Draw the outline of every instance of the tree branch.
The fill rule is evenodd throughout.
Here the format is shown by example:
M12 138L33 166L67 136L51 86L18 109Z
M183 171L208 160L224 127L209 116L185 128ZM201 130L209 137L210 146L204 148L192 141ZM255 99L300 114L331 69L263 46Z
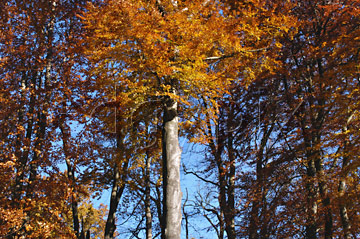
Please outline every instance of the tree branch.
M209 183L218 187L219 185L215 183L200 176L196 173L191 171L187 171L187 170L184 164L183 163L183 167L185 175L190 174L194 175L195 176L201 180L207 183Z
M257 49L249 50L242 50L238 52L233 53L228 55L216 56L208 57L203 60L207 61L216 60L220 60L233 57L241 53L246 53L255 52L264 51L269 49L269 47L266 47Z

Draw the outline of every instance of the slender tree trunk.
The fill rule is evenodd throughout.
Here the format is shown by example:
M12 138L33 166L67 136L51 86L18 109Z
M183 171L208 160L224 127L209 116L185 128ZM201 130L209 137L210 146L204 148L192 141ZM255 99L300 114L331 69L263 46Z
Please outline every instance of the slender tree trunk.
M341 174L338 188L339 198L340 198L339 203L339 211L342 225L343 229L343 233L344 239L351 239L350 229L351 229L349 217L348 215L346 206L344 202L343 197L345 193L346 181L346 175L342 175ZM344 169L348 164L348 157L344 155L342 165L342 169ZM348 143L348 139L347 137L344 141L344 154L348 153L347 152ZM348 129L347 125L343 127L343 132L346 132ZM352 115L347 119L347 124L349 123L353 115Z
M185 236L186 234L185 238L188 239L189 239L189 225L188 214L183 210L185 225Z
M324 172L323 165L323 159L320 150L315 150L316 159L315 160L315 165L317 173L319 180L318 184L319 186L319 190L321 198L325 212L325 225L324 238L329 239L333 238L333 220L331 208L331 200L329 194ZM325 120L326 114L324 110L324 106L326 102L325 97L322 95L324 86L320 83L320 96L316 103L320 106L318 111L316 117L313 117L312 121L315 129L314 136L314 145L317 146L321 141L321 134L322 122ZM322 64L322 59L318 58L317 61L318 68L321 79L324 77L324 72Z
M56 1L49 1L49 5L51 10L50 15L49 22L44 26L44 30L46 29L47 33L46 36L47 40L46 45L45 71L45 75L43 83L41 77L38 77L37 86L39 90L38 96L39 98L38 103L40 104L38 107L37 118L38 116L37 122L36 141L35 141L33 158L30 164L30 169L29 182L27 190L27 194L31 195L33 192L34 182L38 173L37 170L40 163L40 155L44 150L44 144L47 125L47 116L50 103L49 101L50 97L49 96L50 92L48 87L51 83L52 78L51 73L53 66L53 57L54 51L53 47L54 33L55 19L55 15ZM40 90L43 88L43 94Z
M330 198L328 194L328 189L326 183L323 169L322 164L322 160L319 154L319 157L316 162L315 165L316 165L317 173L319 176L319 188L320 194L324 208L325 212L325 226L324 237L325 239L329 239L333 238L333 223L332 214L330 206Z
M310 141L305 133L305 145L306 149L310 149L306 153L306 157L308 161L307 164L306 186L307 194L306 220L306 239L317 239L317 227L316 218L318 213L317 194L317 189L315 184L315 180L316 170L313 152L311 149L311 145Z
M42 113L38 112L38 120L36 136L36 140L34 146L34 151L32 159L29 167L30 171L27 189L26 191L27 197L32 198L34 194L34 185L38 172L37 170L40 163L40 156L41 154L44 150L44 145L46 129L47 124L46 120L46 116L45 113ZM47 110L47 107L44 108Z
M345 177L341 177L339 184L338 190L340 199L339 205L339 209L341 221L343 229L343 235L345 239L351 239L350 228L351 230L350 222L345 203L343 203L342 198L344 194L346 185Z
M224 238L225 230L224 214L221 210L220 208L219 224L219 239L223 239Z
M250 216L249 229L249 239L254 239L258 238L257 233L257 225L258 223L256 219L257 219L259 204L257 200L253 200L252 205Z
M306 123L304 117L300 122L303 136L304 144L305 156L307 160L306 170L305 185L306 190L307 194L306 209L306 218L305 239L317 239L317 230L318 228L316 219L318 215L317 192L315 181L316 171L315 161L316 157L315 152L311 149L313 149L313 138L310 131L306 127Z
M262 180L263 175L262 174L262 157L257 156L256 169L256 187L255 195L253 199L251 211L250 216L249 235L249 239L257 239L258 237L259 216L259 212L260 204L259 202L262 194L262 187L264 186Z
M157 196L157 200L154 201L156 206L157 213L159 222L160 222L160 230L161 228L160 235L161 235L160 238L163 239L165 238L165 231L164 222L164 218L162 210L163 207L162 206L163 200L160 199L165 197L161 197L161 186L155 185L155 188Z
M34 115L35 97L35 93L31 92L30 101L30 105L28 113L29 117L27 124L26 134L25 135L25 139L22 139L21 133L18 133L16 143L16 155L19 160L19 164L20 164L17 168L17 172L15 180L15 186L13 194L13 198L14 198L13 202L16 203L21 198L21 194L23 189L23 182L25 175L26 168L27 164L28 164L31 138L33 135L33 128L34 121L33 119ZM24 118L24 111L21 106L18 112L18 122L23 122ZM25 90L27 84L25 81L26 76L24 74L22 81L22 89ZM26 150L22 153L20 149L25 141ZM35 86L36 81L34 78L32 86Z
M262 167L263 160L262 159L262 149L260 146L259 154L258 152L256 163L256 186L253 200L252 202L252 206L250 216L249 235L249 239L255 239L259 238L258 232L259 226L259 213L261 202L260 200L262 199L264 183L263 180L264 177Z
M80 238L80 226L78 212L78 203L76 199L75 180L75 174L73 166L70 160L69 143L69 139L70 135L69 130L63 121L60 118L59 126L61 131L63 144L63 148L65 157L65 161L67 166L67 176L70 182L72 193L71 200L71 204L73 220L73 225L75 233L77 238Z
M110 206L108 215L105 228L104 239L112 239L114 238L114 234L116 227L116 223L115 225L116 219L116 213L119 202L125 187L125 186L124 182L120 187L120 175L119 168L114 166L113 182L111 195L110 200Z
M75 233L77 238L81 237L80 236L80 225L79 220L78 207L78 203L75 197L73 196L71 196L71 204L73 220L73 224Z
M231 181L231 172L227 172L224 163L222 160L220 155L217 155L217 161L219 173L219 197L218 197L220 208L221 214L223 215L223 219L224 221L220 223L225 226L225 230L229 239L233 239L235 238L234 215L234 204L232 204L234 198L232 194L232 192L231 185L227 183L226 176L224 176L228 174ZM220 228L221 231L224 231L224 228Z
M145 206L146 226L146 239L152 239L152 218L151 207L150 182L150 173L151 159L147 153L146 158L145 178L145 203L144 201Z
M111 195L110 200L110 206L108 215L106 223L104 235L104 239L114 239L114 233L116 229L116 213L119 202L125 188L125 182L127 175L127 171L129 162L126 159L123 163L121 170L123 174L120 174L120 170L119 166L118 166L123 159L121 150L125 150L122 144L122 138L119 131L117 134L117 149L116 156L113 168L113 182Z
M227 223L226 225L227 220L226 219L227 215L226 188L227 184L226 186L224 167L223 163L221 161L221 157L219 156L216 157L219 159L216 159L218 168L219 176L218 175L219 185L219 193L218 198L220 209L221 220L219 221L220 231L220 237L223 238L224 232L227 228Z
M256 181L257 187L255 193L255 197L253 198L252 207L250 215L249 235L249 239L255 239L259 238L259 234L258 232L260 219L259 216L260 207L265 207L266 198L264 194L265 189L266 185L265 179L266 177L265 173L263 169L264 159L264 150L266 146L275 125L274 120L270 125L265 123L264 129L264 133L262 138L260 144L256 157ZM261 231L264 232L264 228L267 228L267 225L263 225ZM260 235L260 237L266 236L267 235Z
M185 233L186 237L184 238L189 239L189 216L185 209L186 205L187 207L188 197L188 192L186 189L186 197L184 201L182 210L183 212L185 224Z
M315 164L313 159L309 159L307 169L307 178L306 187L308 195L307 196L307 204L306 233L306 239L316 239L317 237L316 233L317 231L316 219L318 206L317 207L316 196L316 190L314 182L315 172L316 174Z
M182 194L180 184L180 170L181 150L179 146L178 129L177 102L171 99L167 99L164 103L164 114L163 137L163 157L164 203L163 215L165 219L165 239L180 239L182 215L181 214L181 202ZM173 90L174 94L175 90Z
M233 111L230 107L229 113L228 126L227 145L229 162L230 162L228 173L227 197L227 215L225 214L226 231L228 236L228 239L234 239L236 238L235 227L235 217L236 213L235 206L235 175L236 171L235 164L235 158L233 146L233 138L232 133L230 129L232 129L233 121Z
M211 153L214 158L214 161L216 164L218 172L218 191L219 189L218 197L218 201L220 208L220 210L218 218L219 222L218 224L219 230L217 230L219 239L223 239L226 230L225 213L227 205L226 204L226 184L224 164L222 160L221 155L224 150L224 138L220 136L220 127L219 123L216 123L215 130L215 136L212 132L212 128L209 115L207 115L207 126L208 130L209 146L211 150ZM204 106L207 110L208 107L204 99Z

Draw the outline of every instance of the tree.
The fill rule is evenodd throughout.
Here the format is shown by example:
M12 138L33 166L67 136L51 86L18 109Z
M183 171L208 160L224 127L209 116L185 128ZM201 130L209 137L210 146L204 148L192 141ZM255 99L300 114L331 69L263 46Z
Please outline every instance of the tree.
M329 238L343 234L343 237L350 237L348 214L344 204L350 205L356 211L355 204L348 202L338 204L339 195L344 196L345 183L343 163L347 164L348 157L353 151L347 151L350 137L353 144L357 145L357 137L345 129L350 122L356 128L357 122L354 117L356 113L358 80L357 71L358 52L354 46L355 42L348 43L347 39L353 38L359 29L355 26L358 22L356 6L358 2L331 2L315 1L308 2L300 1L293 4L288 13L297 19L299 25L278 41L283 45L282 51L273 51L273 56L279 67L272 71L257 72L255 76L257 80L247 88L246 96L236 99L235 104L245 102L242 108L251 115L242 119L252 118L245 129L240 129L251 140L247 150L235 147L238 165L244 160L246 170L237 167L240 182L238 194L245 206L238 209L240 218L249 214L248 225L241 233L252 238L277 236L314 238L318 236ZM226 136L226 119L231 117L220 113L218 122L207 130L210 140L221 142L213 147L213 157L225 162L229 159L225 142L239 133L235 132L229 137ZM351 176L346 177L348 181L357 181L358 177L346 170ZM223 112L228 111L234 104L225 103ZM232 170L225 170L225 175ZM205 179L210 174L207 170ZM275 7L277 13L282 12ZM341 22L349 22L344 26ZM356 237L354 230L351 234Z
M219 238L276 238L357 238L360 234L359 159L359 68L360 0L338 1L321 0L311 1L265 1L201 0L189 1L163 0L33 1L8 0L0 3L0 233L5 238L46 238L61 237L82 239L92 237L115 238L120 230L135 237L179 238L183 212L187 238L190 226L189 216L202 215ZM185 163L183 171L196 177L209 187L193 198L189 194L181 208L180 168L181 152L179 137L186 137L192 143L201 145L204 160L192 172ZM87 198L100 195L107 189L112 190L108 208L95 209ZM117 229L116 225L123 219L125 224Z
M309 2L305 1L298 4L293 11L298 18L300 23L299 30L293 39L285 40L286 49L283 55L286 69L281 75L284 83L286 100L289 107L293 108L302 101L301 105L295 115L295 119L297 123L299 140L296 148L298 157L305 158L306 175L303 182L307 188L306 219L306 238L316 238L321 227L320 234L327 238L333 238L335 230L334 223L335 216L332 209L334 206L331 191L337 191L331 181L338 177L333 174L334 168L327 166L333 159L330 152L337 147L330 142L346 123L333 121L339 114L349 118L349 111L345 108L346 114L337 104L343 102L343 95L353 91L357 84L353 76L354 65L358 56L358 52L353 50L353 43L347 42L347 37L357 34L353 24L357 25L358 20L355 16L356 11L353 6L359 3L355 1L349 2L315 1ZM345 25L341 23L345 21L349 23ZM324 214L324 218L319 217Z
M7 238L25 237L27 238L52 237L56 235L73 238L73 229L62 219L68 214L68 210L64 206L72 190L65 175L59 170L58 163L69 155L58 147L58 142L66 139L60 137L59 118L63 119L62 123L67 124L69 108L74 109L73 100L79 96L75 92L74 82L79 78L74 77L76 55L73 50L75 46L75 39L79 36L80 30L79 19L76 15L81 9L85 1L79 1L72 5L67 1L29 1L1 1L0 53L1 63L0 75L1 81L1 105L0 127L1 131L0 142L0 157L4 172L4 185L0 197L2 202L1 209L6 217L1 219L2 235Z
M95 209L92 204L92 203L87 200L86 202L85 199L79 207L79 217L81 222L82 228L81 232L80 234L83 239L88 238L103 238L103 234L105 230L105 226L106 220L105 222L104 218L107 213L107 207L103 205L99 205L99 209Z
M178 141L178 104L181 103L188 112L193 112L195 102L200 96L208 100L213 106L208 114L213 117L216 113L217 103L215 99L223 94L232 79L238 79L241 71L246 71L244 77L251 79L256 69L250 67L253 63L255 53L274 44L273 38L280 35L287 26L283 26L283 22L289 22L286 18L277 16L266 9L272 7L256 1L246 4L240 4L230 1L224 1L221 5L214 1L105 1L100 4L100 9L90 5L84 17L88 29L91 33L87 46L89 58L96 66L96 75L102 75L111 74L121 86L125 88L127 97L138 104L142 104L144 99L159 100L163 106L163 145L164 201L163 224L165 237L170 238L178 238L180 234L181 213L180 166L180 158L181 154ZM261 18L252 17L261 12L267 13L271 20L260 22ZM266 57L262 59L263 67L268 67L271 62ZM211 65L218 63L216 68Z

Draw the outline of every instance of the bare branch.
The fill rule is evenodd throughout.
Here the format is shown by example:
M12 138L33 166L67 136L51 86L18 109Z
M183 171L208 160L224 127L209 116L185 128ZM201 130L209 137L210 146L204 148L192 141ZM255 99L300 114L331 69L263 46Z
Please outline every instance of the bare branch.
M206 179L197 174L197 173L190 171L187 170L184 164L183 163L183 167L185 175L190 174L195 176L201 180L207 183L209 183L216 186L220 186L212 181Z

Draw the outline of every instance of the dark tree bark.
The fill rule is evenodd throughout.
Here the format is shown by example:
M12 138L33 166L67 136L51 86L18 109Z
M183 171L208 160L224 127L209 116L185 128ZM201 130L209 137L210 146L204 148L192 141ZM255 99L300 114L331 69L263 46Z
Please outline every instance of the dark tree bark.
M350 233L351 226L348 214L346 205L343 201L342 199L345 193L346 183L346 175L342 174L340 177L338 189L339 197L340 198L339 203L339 212L341 220L343 231L343 237L346 239L351 239L351 231ZM345 169L348 164L349 160L347 156L343 156L342 169ZM349 144L349 140L347 136L344 140L344 144L343 149L345 155ZM353 116L353 114L348 117L346 124L341 131L345 132L349 129L347 125L351 120Z
M104 239L114 239L114 233L116 229L116 213L119 202L122 195L126 186L125 181L127 177L127 172L129 161L124 158L122 150L124 150L122 139L123 139L121 132L117 132L116 144L116 153L113 167L112 190L110 198L110 206L108 215L106 223L104 235ZM121 168L118 166L122 164Z
M70 133L68 128L65 124L61 118L59 124L62 136L63 150L64 152L65 160L67 167L67 176L69 180L72 192L71 201L71 205L73 220L73 225L75 233L77 238L80 238L80 226L78 212L78 204L75 194L76 196L75 181L75 171L70 159L71 158L69 150L69 141Z
M150 158L148 153L147 152L146 157L145 178L145 203L144 201L145 206L146 226L146 239L152 239L152 221L151 204L150 185L151 187L150 176L150 172L151 158Z

